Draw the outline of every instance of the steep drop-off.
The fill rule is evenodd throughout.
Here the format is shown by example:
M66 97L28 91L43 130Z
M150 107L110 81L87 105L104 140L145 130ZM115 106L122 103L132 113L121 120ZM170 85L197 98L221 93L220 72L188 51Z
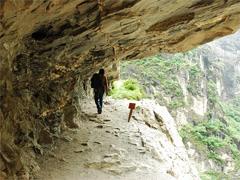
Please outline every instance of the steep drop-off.
M87 0L77 0L73 1L63 0L42 1L28 0L0 0L0 15L1 21L0 28L1 84L1 106L0 110L1 136L1 171L4 176L15 176L27 171L34 171L34 153L43 154L41 146L47 143L54 143L54 139L58 137L64 124L70 127L78 127L73 121L74 116L79 116L81 105L80 100L90 94L88 82L90 75L101 67L106 68L110 66L117 70L116 64L122 60L128 60L146 57L164 52L172 53L185 51L220 37L233 33L239 29L240 4L238 0L207 1L197 0L176 1L138 0L122 0L118 1L106 0L91 1ZM112 79L118 77L114 73Z

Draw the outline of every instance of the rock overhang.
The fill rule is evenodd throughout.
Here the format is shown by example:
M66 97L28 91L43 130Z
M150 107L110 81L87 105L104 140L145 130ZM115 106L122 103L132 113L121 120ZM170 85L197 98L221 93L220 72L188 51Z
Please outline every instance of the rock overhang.
M78 64L78 70L86 74L91 73L93 68L106 67L110 65L115 61L138 59L162 53L171 53L184 52L197 46L229 34L233 33L240 28L240 2L236 0L214 1L215 0L203 1L185 1L127 0L116 1L114 0L107 0L91 1L87 0L65 1L1 1L2 6L1 10L2 18L1 34L2 58L12 60L20 55L25 55L27 59L42 58L46 58L50 64L67 62L74 65ZM8 52L13 55L7 57Z
M172 1L164 0L160 1L154 0L77 0L73 1L63 0L40 1L34 0L0 0L0 16L1 20L0 29L1 84L0 82L1 94L0 119L1 143L7 146L1 146L1 153L7 150L16 154L22 154L19 158L7 159L9 163L22 164L17 167L9 167L5 164L11 174L30 164L21 160L27 158L27 152L22 147L33 147L35 152L42 152L41 147L37 142L41 142L41 131L51 138L52 134L58 134L63 126L63 121L67 125L75 126L73 119L77 113L76 108L80 106L79 99L88 96L88 79L92 73L103 67L104 68L110 67L112 71L120 71L117 65L119 61L138 59L162 53L174 53L186 51L197 46L237 31L240 27L240 0L212 0L202 1L198 0ZM117 79L117 73L109 72L111 80Z
M66 116L70 114L76 114L76 108L80 104L79 99L87 96L88 92L87 86L89 77L100 68L109 68L114 71L119 71L117 64L120 61L138 59L162 53L172 53L183 52L210 41L235 32L240 28L240 0L209 0L205 1L199 0L172 1L164 0L160 1L152 0L78 0L71 1L65 0L38 1L34 0L1 0L0 18L1 18L0 30L1 84L1 106L0 110L1 122L1 141L11 147L13 152L19 152L20 147L31 141L35 149L39 149L37 142L40 138L42 129L49 135L58 133L63 122L67 118L66 124L71 123L74 116ZM117 75L113 72L109 73L111 80L117 79Z

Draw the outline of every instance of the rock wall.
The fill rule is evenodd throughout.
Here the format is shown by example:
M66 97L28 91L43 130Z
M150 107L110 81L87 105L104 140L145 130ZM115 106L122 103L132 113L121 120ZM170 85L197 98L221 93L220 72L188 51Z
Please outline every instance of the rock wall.
M1 124L1 165L2 177L9 175L15 176L20 175L23 170L34 171L34 163L26 160L30 151L42 154L41 144L54 142L54 138L59 136L64 125L75 126L72 113L77 115L81 99L89 95L88 85L89 77L100 68L106 68L121 60L128 60L145 57L163 52L173 53L182 52L220 37L233 33L240 28L239 0L201 1L193 0L181 1L131 0L114 1L110 0L100 0L96 1L82 0L69 1L65 0L39 1L29 0L1 0L0 5L1 20L0 31L1 81L0 85L1 91L1 106L0 110Z
M174 120L168 111L166 107L160 106L157 102L149 100L143 100L138 103L137 104L136 108L133 113L133 118L140 124L145 124L142 126L138 126L139 131L142 137L142 142L147 149L152 153L152 158L157 160L161 162L161 169L171 166L171 170L166 171L177 179L200 179L197 171L194 166L192 166L188 159L187 153L185 152L185 148L181 138L178 133L176 125ZM149 129L145 127L148 125Z
M206 52L202 54L202 59L204 59L205 68L208 68L210 65L216 69L218 69L218 73L216 73L216 75L215 80L218 86L218 93L224 100L228 101L235 98L239 98L240 96L240 85L239 81L240 69L239 70L240 64L240 44L238 40L240 37L240 31L238 31L233 35L232 35L219 39L219 40L208 43L206 45L202 46L208 50Z

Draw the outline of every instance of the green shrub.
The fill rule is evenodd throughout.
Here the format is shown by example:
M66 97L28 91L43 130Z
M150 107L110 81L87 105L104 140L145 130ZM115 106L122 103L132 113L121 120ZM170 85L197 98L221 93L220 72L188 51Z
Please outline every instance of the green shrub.
M223 162L219 155L214 152L218 148L225 148L231 150L233 156L236 160L240 160L240 153L238 149L237 150L237 145L233 143L233 137L227 126L220 121L220 120L216 119L212 120L211 118L211 120L201 123L196 126L194 126L190 124L185 125L179 132L179 133L183 140L184 144L185 144L189 141L193 143L199 151L200 152L211 152L207 154L207 158L211 158L212 159L218 164L223 164ZM225 134L225 138L223 140L222 138L217 136L218 132L225 132L228 134ZM238 133L239 135L239 132L235 132Z
M194 92L194 90L192 86L191 85L187 85L187 90L192 93Z
M207 158L213 159L213 161L217 163L219 165L223 165L224 163L223 159L220 158L218 154L215 154L211 152L207 155Z
M202 71L199 67L199 64L195 64L191 65L189 73L190 76L195 78L196 76L200 76Z
M124 81L118 80L120 81L115 81L113 84L113 88L109 93L109 95L116 99L123 99L125 98L129 100L140 100L147 97L143 90L140 86L137 80L133 79L129 79Z
M176 89L176 92L175 90L174 95L178 96L179 97L183 97L184 95L183 94L183 90L181 89Z
M162 81L162 88L165 92L167 94L171 94L176 96L177 97L183 97L184 95L183 96L183 91L180 85L177 81L171 80L165 80L167 81Z
M230 180L230 178L228 177L229 176L223 173L221 173L214 171L207 171L209 172L200 173L200 178L203 180Z
M239 170L240 168L240 161L238 160L237 164L234 169L233 171L235 172Z
M224 118L227 122L228 123L228 127L226 128L229 133L230 137L238 139L240 142L240 114L239 107L235 106L234 104L226 103L220 103L221 108L224 113Z
M216 148L224 146L223 145L223 140L214 136L207 136L203 138L202 141L206 144L207 144L210 151L211 152L213 152Z
M185 107L186 105L185 101L183 100L179 100L181 101L174 101L168 104L167 107L167 108L171 110L181 107Z
M211 104L213 104L217 102L218 98L217 91L217 87L215 83L210 79L209 81L208 79L208 91L207 89L208 94L208 98Z

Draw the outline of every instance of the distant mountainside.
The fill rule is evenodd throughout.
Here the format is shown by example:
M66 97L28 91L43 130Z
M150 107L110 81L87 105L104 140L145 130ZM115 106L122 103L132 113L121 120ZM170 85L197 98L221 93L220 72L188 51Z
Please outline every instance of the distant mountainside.
M215 41L214 41L202 46L205 50L203 54L203 56L204 60L211 63L211 64L215 63L216 64L222 63L222 69L221 73L222 73L219 77L221 80L221 88L220 86L221 95L224 100L228 100L236 98L240 98L240 30L233 35L228 36Z
M121 63L121 79L126 79L133 78L138 80L149 98L157 100L160 105L166 106L174 118L178 129L189 152L189 156L201 174L202 179L218 177L233 179L237 178L240 174L240 109L240 35L240 31L234 34L193 49L185 53L171 54L162 54L152 57Z

